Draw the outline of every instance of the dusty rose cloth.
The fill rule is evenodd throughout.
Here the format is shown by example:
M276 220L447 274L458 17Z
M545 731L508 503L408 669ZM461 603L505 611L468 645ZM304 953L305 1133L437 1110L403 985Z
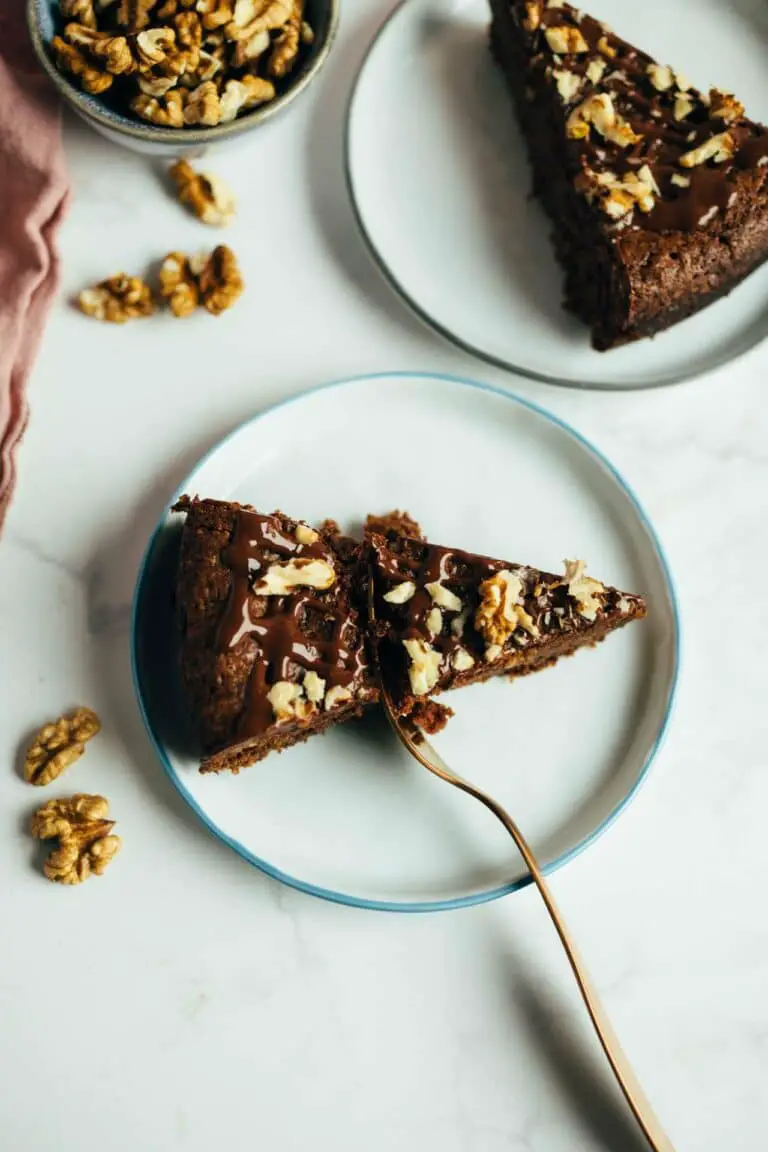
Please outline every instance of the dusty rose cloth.
M58 281L59 269L55 246L57 230L67 203L68 187L62 146L59 109L54 89L36 64L24 23L23 0L0 0L0 205L0 530L15 483L15 453L27 422L26 383Z

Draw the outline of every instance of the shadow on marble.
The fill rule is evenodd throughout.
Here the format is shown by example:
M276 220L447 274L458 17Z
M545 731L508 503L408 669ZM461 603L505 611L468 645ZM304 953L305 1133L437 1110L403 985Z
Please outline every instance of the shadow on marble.
M325 73L314 107L308 141L306 163L308 171L306 180L311 196L310 207L330 254L349 279L354 282L375 307L411 333L422 337L430 331L411 311L389 285L372 258L359 231L346 182L345 131L348 104L354 83L370 44L383 19L380 12L372 18L365 19L345 43L344 52L334 56L334 66Z
M543 984L526 956L510 947L509 938L499 942L498 957L501 981L506 984L516 1023L528 1032L527 1050L535 1053L557 1083L564 1101L574 1115L575 1139L579 1129L587 1129L596 1148L609 1152L647 1152L647 1145L617 1087L596 1038L589 1027L573 982L573 1000L567 999L549 984ZM574 1017L574 1008L577 1003L579 1016Z

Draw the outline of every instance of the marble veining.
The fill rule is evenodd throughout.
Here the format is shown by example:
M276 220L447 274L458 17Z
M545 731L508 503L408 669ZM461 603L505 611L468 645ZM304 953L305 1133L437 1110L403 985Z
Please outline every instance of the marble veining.
M429 369L491 380L548 406L595 441L627 476L659 529L676 576L684 617L683 675L678 709L663 752L639 798L610 832L552 883L635 1068L679 1152L753 1152L765 1143L768 949L765 906L768 718L762 701L768 629L761 584L768 567L768 405L765 401L768 345L700 382L631 397L567 392L511 378L454 350L415 321L378 277L356 234L339 167L346 95L367 39L391 0L361 0L345 7L335 61L311 92L243 148L208 158L240 195L240 215L226 236L240 257L248 287L242 302L226 316L146 320L121 329L98 328L72 310L67 298L83 284L119 270L139 272L171 248L212 246L220 237L179 212L152 166L66 119L66 142L76 195L61 238L64 284L30 385L31 424L19 458L19 485L0 547L0 726L7 752L0 788L3 901L0 959L0 1146L16 1152L159 1152L249 1146L269 1152L440 1150L451 1152L640 1152L591 1038L552 930L530 891L491 906L424 917L374 914L326 905L260 876L211 839L166 783L135 712L128 666L128 613L142 548L168 496L207 443L266 403L325 379L393 368ZM75 891L58 890L40 878L21 825L39 798L12 768L15 747L30 730L76 701L96 708L105 727L86 755L50 793L103 790L119 823L125 849L106 876Z

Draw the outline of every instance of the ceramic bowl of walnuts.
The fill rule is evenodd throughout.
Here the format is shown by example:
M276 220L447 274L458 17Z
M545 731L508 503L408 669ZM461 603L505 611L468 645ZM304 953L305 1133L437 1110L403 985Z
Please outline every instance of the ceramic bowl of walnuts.
M108 138L139 151L161 154L186 153L243 135L286 107L315 77L328 56L338 24L339 0L27 0L28 25L38 58L66 102L89 124Z

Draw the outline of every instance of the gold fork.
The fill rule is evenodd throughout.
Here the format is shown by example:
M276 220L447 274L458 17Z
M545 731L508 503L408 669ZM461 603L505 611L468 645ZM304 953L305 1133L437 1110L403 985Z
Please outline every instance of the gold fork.
M441 779L473 797L491 811L511 835L542 898L565 951L587 1011L617 1082L650 1148L657 1152L674 1152L673 1145L663 1130L622 1048L534 855L525 838L507 811L489 795L453 772L420 732L416 740L395 711L384 681L379 676L382 701L386 715L399 740L410 754L425 768ZM369 614L371 622L375 621L373 581L369 582Z

